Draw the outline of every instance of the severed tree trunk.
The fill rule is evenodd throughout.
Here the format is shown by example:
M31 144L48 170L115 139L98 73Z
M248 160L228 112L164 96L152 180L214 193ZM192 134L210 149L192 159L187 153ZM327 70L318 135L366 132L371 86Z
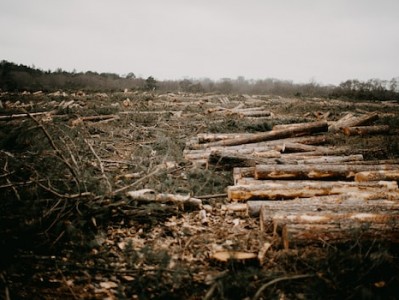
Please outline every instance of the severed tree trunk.
M362 135L381 134L385 134L389 132L390 128L388 125L378 125L374 126L366 126L350 127L346 127L342 128L343 133L348 136L358 135Z
M298 165L293 164L289 165L257 165L255 168L255 178L258 179L353 179L356 173L366 171L395 170L399 169L399 165L357 165L336 165L332 164L318 165Z
M374 121L378 119L378 117L379 117L377 113L371 113L373 114L368 114L357 117L355 117L351 114L348 114L329 127L328 131L331 132L337 132L339 131L343 128L360 126L369 124Z
M315 213L322 215L325 213L338 212L342 213L347 212L377 212L382 213L387 211L394 210L399 211L399 201L395 200L385 200L383 199L369 200L358 194L343 194L339 195L318 196L307 198L302 198L290 200L273 201L267 200L253 200L246 202L247 206L247 212L249 216L254 217L259 216L262 206L265 210L264 218L268 218L268 222L272 222L273 216L277 214L285 213L289 214L308 213Z
M320 122L306 123L301 127L291 129L271 131L267 132L254 134L253 136L248 137L244 137L237 139L230 139L224 140L203 144L195 145L198 149L202 149L210 147L221 146L230 146L246 144L279 139L303 135L320 132L325 132L328 128L327 122L321 121Z
M170 202L178 204L194 206L194 207L201 208L202 206L202 202L200 199L194 198L189 195L184 195L164 193L157 193L151 189L142 189L140 190L130 191L125 194L133 200L144 202L153 202L166 203Z
M360 195L360 197L370 199L399 199L399 193L397 181L352 182L340 181L269 181L266 183L258 184L227 186L228 200L233 201L262 200L279 200L284 199L307 198L317 196L337 195L344 194Z
M305 244L316 243L351 242L359 240L388 240L394 242L399 242L399 213L397 209L386 210L382 213L378 212L358 212L359 205L355 205L352 212L339 212L327 211L322 213L316 212L284 213L275 214L271 217L263 206L260 213L260 218L263 229L273 233L275 238L280 240L286 250L292 244L296 245Z
M368 181L392 180L394 180L399 181L399 171L397 170L388 171L384 170L379 170L381 171L368 171L360 172L355 174L355 181L359 182Z

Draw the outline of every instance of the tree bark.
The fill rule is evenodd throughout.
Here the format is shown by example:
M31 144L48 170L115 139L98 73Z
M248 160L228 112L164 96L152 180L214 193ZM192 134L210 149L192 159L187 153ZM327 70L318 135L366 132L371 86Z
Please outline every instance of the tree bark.
M269 181L266 183L258 184L227 186L228 200L233 201L262 200L276 200L302 198L307 198L317 196L321 196L347 194L358 195L361 197L369 199L390 199L394 198L399 199L399 193L398 186L396 181L353 182L337 181L276 181Z
M323 121L320 122L306 123L301 127L296 128L292 129L280 130L266 132L254 134L253 136L248 137L244 137L237 139L228 139L209 143L196 145L197 149L201 149L218 146L230 146L246 144L279 139L309 134L313 133L324 132L328 129L327 123Z
M358 135L362 135L381 134L385 134L389 132L390 128L388 125L378 125L373 126L366 126L350 127L346 127L342 128L343 133L348 136Z
M399 165L342 165L327 164L323 165L299 165L292 164L288 165L257 165L255 168L255 178L258 179L347 179L353 179L356 173L366 171L395 170L399 169Z

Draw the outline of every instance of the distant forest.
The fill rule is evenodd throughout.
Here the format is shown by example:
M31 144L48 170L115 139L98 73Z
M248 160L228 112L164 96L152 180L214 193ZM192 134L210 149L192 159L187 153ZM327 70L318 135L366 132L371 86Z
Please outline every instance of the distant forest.
M399 76L390 80L371 79L367 81L360 81L355 79L347 80L338 85L322 85L315 82L300 84L291 81L271 78L255 80L250 80L240 77L234 79L226 78L216 81L209 79L193 79L157 81L154 77L142 78L136 77L133 72L123 76L113 73L99 73L91 71L83 72L68 72L61 69L45 71L37 68L14 63L3 60L0 63L0 90L4 92L41 91L45 92L82 90L88 92L111 92L127 90L141 90L167 92L186 92L193 93L218 92L226 94L232 93L249 94L262 94L303 97L343 98L361 100L399 100Z

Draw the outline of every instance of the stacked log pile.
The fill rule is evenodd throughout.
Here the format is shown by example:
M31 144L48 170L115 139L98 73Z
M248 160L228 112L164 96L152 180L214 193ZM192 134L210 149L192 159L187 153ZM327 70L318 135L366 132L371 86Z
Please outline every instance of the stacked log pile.
M377 114L370 114L359 116L348 114L336 122L318 121L317 122L277 126L270 131L253 134L200 134L188 144L184 154L187 159L199 164L214 165L220 168L233 170L234 185L226 188L229 201L237 203L245 203L249 216L259 216L263 231L268 231L287 248L290 244L342 242L354 239L380 239L399 241L399 191L398 187L399 173L399 162L394 160L365 161L355 148L326 146L328 135L340 133L347 135L381 134L389 132L389 126L384 125L374 126L370 124L379 118Z

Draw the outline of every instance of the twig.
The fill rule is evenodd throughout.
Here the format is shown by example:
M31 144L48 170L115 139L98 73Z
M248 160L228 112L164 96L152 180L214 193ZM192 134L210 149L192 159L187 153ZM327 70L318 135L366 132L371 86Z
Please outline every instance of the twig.
M112 193L112 186L106 175L105 176L104 168L103 164L100 158L95 151L91 144L85 139L84 140L85 142L89 147L91 151L98 161L100 166L100 171L101 169L102 176L106 182L108 186L108 192L111 193Z
M11 185L11 187L18 201L21 202L21 198L16 187L12 183L8 177L9 176L6 176L6 180L9 185ZM6 159L6 162L3 169L6 172L8 172L8 167L7 169L8 163L8 159Z
M215 282L210 288L207 292L203 299L203 300L207 300L211 299L214 292L218 285L218 282Z
M134 187L152 176L153 176L159 172L164 169L158 165L154 170L145 176L139 179L131 184L118 189L113 191L112 194L113 195L115 195L121 192L131 188Z
M62 153L55 144L54 140L52 138L46 129L38 120L33 117L33 115L25 110L25 111L28 115L38 126L43 132L45 135L56 154L63 162L67 167L78 184L78 186L80 186L80 182L75 170L71 165L66 159Z
M79 299L79 298L75 293L68 283L63 273L59 268L58 271L61 276L63 282L66 286L70 292L74 300L75 299Z
M264 290L270 286L276 283L283 281L293 280L306 278L313 277L316 275L308 274L304 274L302 275L285 276L283 277L277 278L268 282L260 287L253 298L253 300L255 300L259 299Z
M9 300L11 299L10 296L9 290L8 286L7 281L3 273L4 272L0 273L0 277L4 284L4 298L5 300Z

